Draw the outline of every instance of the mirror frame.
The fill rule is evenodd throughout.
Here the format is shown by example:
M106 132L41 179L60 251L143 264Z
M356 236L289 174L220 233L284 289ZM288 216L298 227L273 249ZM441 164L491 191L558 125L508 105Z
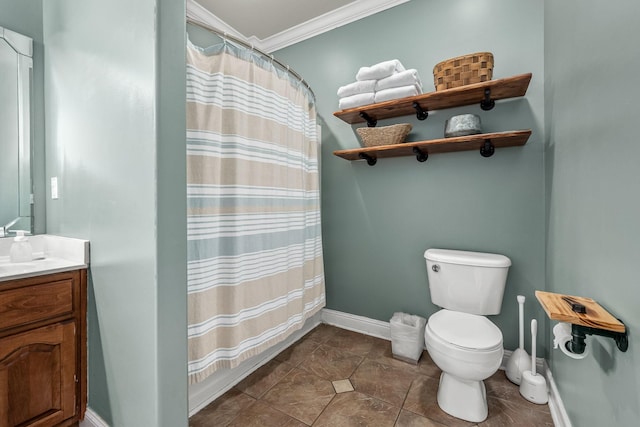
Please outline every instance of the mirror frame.
M18 209L18 217L23 218L29 218L29 232L34 233L33 200L32 152L33 148L31 126L33 75L33 39L0 26L0 38L7 42L16 52L18 56L17 82L18 88L18 139L19 149L18 180L19 184L18 193L19 200Z

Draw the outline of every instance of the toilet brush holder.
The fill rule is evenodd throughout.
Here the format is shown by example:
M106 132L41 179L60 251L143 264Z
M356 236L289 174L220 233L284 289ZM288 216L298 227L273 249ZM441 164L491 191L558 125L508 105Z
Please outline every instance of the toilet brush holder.
M519 346L511 355L507 361L505 368L505 374L510 381L518 385L521 383L522 373L525 371L531 370L531 360L524 348L524 309L525 297L522 295L518 295L517 300L519 307Z
M524 398L533 403L540 404L546 404L548 401L548 392L545 378L539 374L534 375L531 370L523 372L522 381L520 387L520 393Z
M536 361L535 363L536 350L537 320L532 318L531 325L532 343L531 370L525 371L523 372L519 391L522 396L527 400L533 403L540 404L546 404L548 401L548 390L546 380L542 375L536 373Z

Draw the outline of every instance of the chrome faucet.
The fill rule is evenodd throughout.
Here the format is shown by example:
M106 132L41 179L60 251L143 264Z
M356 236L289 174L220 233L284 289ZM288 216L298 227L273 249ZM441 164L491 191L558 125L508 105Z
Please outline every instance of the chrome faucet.
M18 217L16 218L0 228L0 237L7 237L12 231L9 229L18 222L21 218L22 217Z

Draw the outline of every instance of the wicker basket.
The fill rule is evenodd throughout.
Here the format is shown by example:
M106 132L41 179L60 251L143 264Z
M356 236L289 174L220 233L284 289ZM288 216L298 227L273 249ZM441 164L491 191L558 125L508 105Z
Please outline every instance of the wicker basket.
M492 79L494 61L493 54L489 52L479 52L445 60L437 64L433 70L436 91L454 88L465 85L487 81Z
M403 143L407 135L412 130L412 125L407 123L380 127L367 127L357 128L356 130L362 141L363 146L367 147L387 145Z

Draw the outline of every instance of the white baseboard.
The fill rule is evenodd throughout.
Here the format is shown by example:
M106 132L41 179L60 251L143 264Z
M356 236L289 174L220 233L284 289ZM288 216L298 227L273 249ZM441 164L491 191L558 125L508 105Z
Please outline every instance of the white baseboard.
M545 359L544 364L544 375L547 381L549 388L549 407L555 427L572 427L570 419L567 413L550 369Z
M307 320L301 329L295 332L284 341L272 347L266 351L243 362L237 367L232 369L222 370L212 375L203 381L189 386L189 416L193 415L226 392L256 370L271 360L281 352L321 323L322 310Z
M326 308L322 310L322 321L324 323L348 330L391 341L390 328L390 323L347 313L337 311Z
M107 423L90 408L86 408L84 421L80 422L79 427L111 427Z

